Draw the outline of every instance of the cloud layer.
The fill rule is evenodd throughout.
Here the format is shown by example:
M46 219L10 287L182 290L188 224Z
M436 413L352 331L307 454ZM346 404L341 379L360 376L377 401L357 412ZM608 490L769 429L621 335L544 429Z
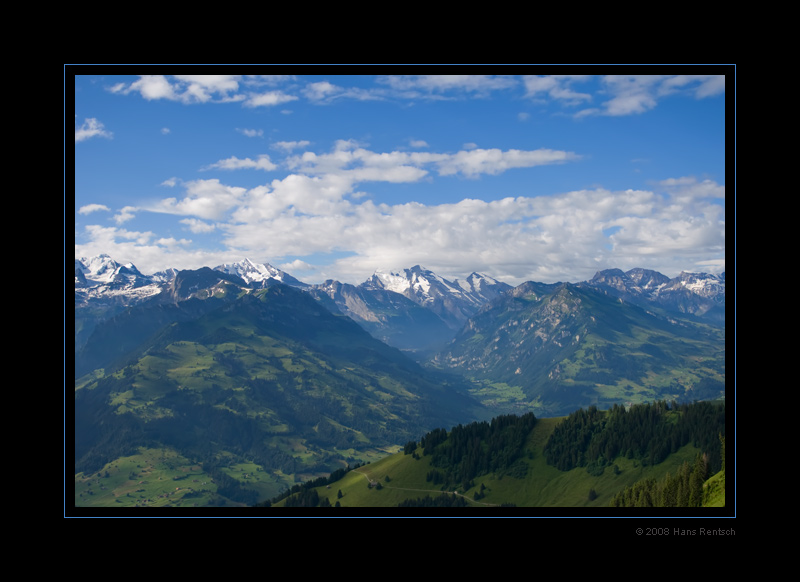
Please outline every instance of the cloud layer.
M230 156L198 168L198 172L223 170L225 178L169 179L170 196L114 211L102 204L88 204L77 210L80 217L110 216L115 226L85 225L76 231L78 256L106 253L133 263L146 273L172 266L194 268L249 258L294 266L294 275L313 283L330 278L358 284L378 268L404 268L418 263L443 275L463 276L476 269L511 282L584 280L601 268L653 267L671 275L683 269L718 271L725 263L725 185L695 176L676 176L637 190L582 189L539 196L517 196L486 200L468 198L448 204L378 203L365 194L372 184L410 184L456 178L471 180L541 166L578 163L588 153L544 148L530 150L468 147L456 152L406 151L377 151L351 140L341 140L326 151L313 151L308 140L272 143L273 155ZM290 76L197 75L151 76L109 87L110 93L193 105L226 103L247 108L283 107L299 100L326 106L337 101L479 99L513 91L528 103L550 102L577 119L593 116L616 117L644 114L674 94L703 99L725 92L724 75L662 75L589 77L582 75L481 76L455 75L381 76L369 88L344 86L325 81L304 83ZM172 216L185 236L161 236L124 227L140 214ZM98 119L90 118L76 126L76 142L112 135ZM265 177L259 186L237 184L240 171ZM254 138L264 137L262 130L236 128L237 133ZM196 244L200 238L217 246Z
M444 154L373 151L342 140L327 154L308 152L287 157L282 163L288 174L251 189L222 183L218 178L176 184L183 193L116 216L132 218L134 210L176 215L191 234L217 233L226 251L210 256L194 251L190 253L197 266L249 257L306 257L334 252L346 255L312 275L315 279L330 277L358 283L378 268L400 268L417 264L446 273L486 271L510 281L567 279L580 280L609 265L625 268L670 263L691 264L724 254L724 187L712 181L685 177L667 180L648 190L610 191L602 188L567 192L545 197L511 197L490 201L466 199L450 204L427 205L418 202L390 205L357 198L358 189L364 182L414 183L431 175L472 177L544 164L563 163L580 158L576 153L547 150L475 150ZM184 263L189 240L157 239L154 234L104 228L91 231L91 237L107 252L116 245L145 245L156 255L157 247ZM222 161L229 169L255 169L258 164ZM83 213L102 208L86 207Z
M303 99L315 103L329 103L339 100L433 100L489 97L492 93L522 90L526 100L551 101L574 108L574 116L601 115L615 116L639 114L654 108L660 99L680 93L702 100L725 92L725 75L527 75L519 76L487 75L386 75L375 78L378 85L366 88L340 86L325 80L301 84L291 75L144 75L132 83L119 83L109 88L110 92L124 95L137 94L149 101L163 99L187 104L236 102L247 108L272 107ZM602 88L593 95L588 85L599 79Z

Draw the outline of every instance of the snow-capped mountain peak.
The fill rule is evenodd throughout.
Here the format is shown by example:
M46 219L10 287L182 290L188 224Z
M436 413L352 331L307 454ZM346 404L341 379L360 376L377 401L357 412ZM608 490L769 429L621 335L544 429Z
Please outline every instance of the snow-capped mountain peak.
M75 297L76 307L86 305L90 302L97 302L122 306L158 295L162 290L161 285L151 277L143 275L132 263L121 264L113 260L110 256L103 254L94 257L75 259Z
M307 287L307 284L303 283L281 270L276 268L269 264L260 264L246 258L241 261L236 263L228 263L217 266L214 270L229 274L234 275L242 279L249 285L260 286L267 285L271 280L297 287Z
M608 269L597 273L587 284L594 287L613 293L625 299L646 303L655 303L675 311L713 318L724 321L725 289L725 276L705 273L694 273L682 272L678 277L670 278L655 271L637 268L624 273L619 269Z
M663 286L669 281L668 277L656 271L640 268L634 268L625 273L639 288L646 292L650 292Z
M259 264L254 262L247 257L241 261L236 263L228 263L217 266L214 270L238 276L248 283L262 283L270 279L282 281L282 272L268 264Z
M714 297L724 293L725 285L724 274L720 276L704 273L695 273L681 272L675 281L679 285L696 294L705 297Z
M504 286L500 282L495 279L479 273L473 272L464 280L457 279L456 282L463 290L469 293L478 293L491 292L492 288L498 286Z
M387 290L406 295L419 303L427 300L431 300L434 296L443 292L460 293L458 286L425 268L417 265L409 269L404 269L402 273L380 270L376 270L372 277L365 282L364 286Z
M83 277L87 282L106 283L113 281L114 275L121 265L112 259L110 256L104 254L93 257L76 259L75 264L76 277Z
M397 272L378 270L361 286L367 289L381 289L401 294L418 304L429 309L444 320L449 326L456 328L488 301L510 287L491 278L473 272L465 281L457 280L451 281L419 265Z
M402 294L411 287L411 281L404 275L397 273L389 272L381 270L376 270L372 276L364 284L370 287L391 291Z
M141 284L141 279L145 278L132 263L122 264L115 261L108 254L103 254L94 257L75 259L75 284L90 285L127 284Z

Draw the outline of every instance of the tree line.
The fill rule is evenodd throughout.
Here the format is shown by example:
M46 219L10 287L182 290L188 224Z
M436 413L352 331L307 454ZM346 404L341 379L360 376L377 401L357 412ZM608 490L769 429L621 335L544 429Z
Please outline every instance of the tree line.
M358 463L353 466L347 465L346 467L337 469L326 476L322 476L305 482L296 484L289 488L270 500L257 504L261 507L270 507L275 504L284 499L289 498L284 506L289 507L316 507L322 502L314 488L330 485L343 478L346 474L352 470L363 466L363 463ZM327 497L321 500L327 502Z
M533 412L521 416L511 415L498 416L490 421L475 422L467 425L457 425L448 432L440 428L427 433L420 442L424 455L430 455L433 471L428 474L429 480L437 484L455 485L460 484L467 489L475 477L492 472L502 472L508 470L521 454L525 443L536 422ZM415 454L415 448L407 444L403 452Z
M567 471L577 467L586 467L591 470L608 466L618 455L638 460L645 465L656 465L685 445L691 444L707 455L708 469L712 474L720 470L722 463L722 449L719 436L725 434L725 404L707 401L681 404L659 401L652 403L636 405L627 408L616 404L609 411L600 411L594 406L575 411L556 427L545 446L544 451L547 463L563 471Z
M698 453L693 464L685 461L674 476L668 473L660 481L650 478L641 480L615 495L609 504L613 507L701 507L703 503L703 486L706 479L710 476L707 455ZM723 449L724 447L724 438L720 437Z

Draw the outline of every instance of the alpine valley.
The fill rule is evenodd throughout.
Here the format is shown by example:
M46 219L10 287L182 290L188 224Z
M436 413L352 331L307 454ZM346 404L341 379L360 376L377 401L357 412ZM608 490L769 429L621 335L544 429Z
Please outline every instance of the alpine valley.
M725 401L725 276L686 272L673 279L645 269L599 271L591 280L575 283L524 283L515 287L478 273L450 281L418 265L397 273L379 271L358 286L331 280L309 285L274 267L249 261L191 270L170 270L148 275L104 255L75 261L75 507L257 505L299 484L394 456L422 438L431 446L437 430L477 423L494 427L500 418L541 419L549 436L561 420L582 409L620 412L658 402L672 402L670 414L692 416L686 405L696 401ZM541 502L538 492L529 502Z

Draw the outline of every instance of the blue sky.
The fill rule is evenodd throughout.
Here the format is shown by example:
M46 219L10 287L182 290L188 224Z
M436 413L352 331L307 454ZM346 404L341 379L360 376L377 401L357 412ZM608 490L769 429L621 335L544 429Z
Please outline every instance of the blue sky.
M340 67L314 68L330 75L296 75L305 67L255 67L271 75L107 75L104 67L65 68L65 114L69 114L71 83L75 89L75 258L105 253L148 274L170 267L195 268L248 259L276 266L311 284L331 278L357 285L378 269L395 270L419 264L449 278L461 278L476 270L513 284L528 280L547 282L586 280L600 269L646 267L674 277L681 271L723 272L725 265L725 201L726 147L726 76L708 75L706 67L643 67L637 77L610 66L604 75L583 75L580 67L558 67L559 75L542 75L554 67L520 67L516 75L342 75ZM180 66L184 74L228 68Z

